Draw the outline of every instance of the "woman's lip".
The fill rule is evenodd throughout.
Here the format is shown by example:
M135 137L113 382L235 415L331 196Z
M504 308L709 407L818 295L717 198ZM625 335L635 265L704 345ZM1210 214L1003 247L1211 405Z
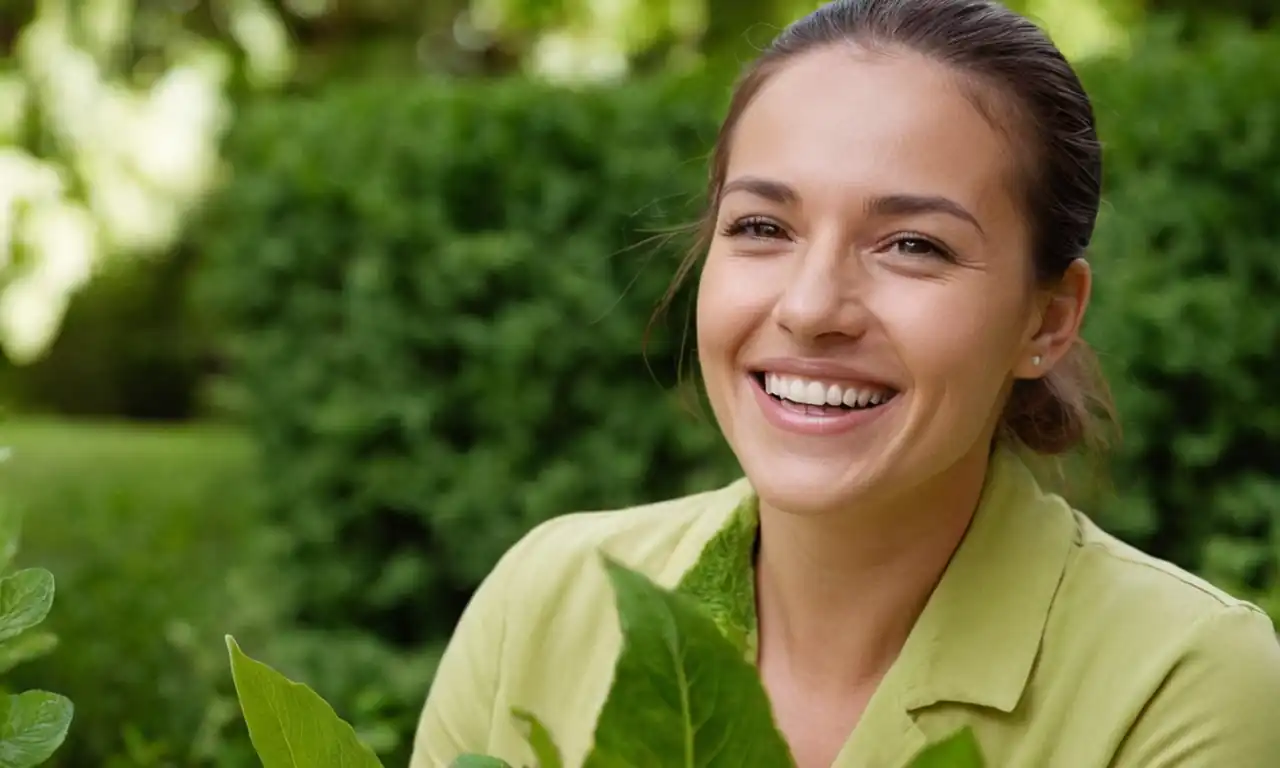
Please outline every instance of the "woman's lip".
M896 396L889 402L873 408L843 410L831 416L808 416L785 407L782 402L765 391L758 376L747 375L748 384L758 405L769 423L779 429L801 435L830 436L849 432L874 420L894 405L900 396Z
M856 384L895 391L901 388L864 367L832 361L808 358L770 358L757 361L748 367L748 371L754 374L764 374L769 373L795 376L827 382Z

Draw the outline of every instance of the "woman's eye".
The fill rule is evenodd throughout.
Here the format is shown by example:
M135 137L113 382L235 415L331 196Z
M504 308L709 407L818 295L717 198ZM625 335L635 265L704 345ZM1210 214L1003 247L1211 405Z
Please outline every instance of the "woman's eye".
M724 234L731 237L741 235L745 235L754 239L776 239L785 237L785 232L781 226L767 219L753 218L748 218L733 222L725 229Z
M940 249L927 239L911 237L898 239L894 244L901 254L912 256L925 256L936 255L941 253Z
M889 249L899 255L913 259L939 259L946 262L956 263L956 258L954 252L928 238L921 236L904 235L892 241L889 245Z

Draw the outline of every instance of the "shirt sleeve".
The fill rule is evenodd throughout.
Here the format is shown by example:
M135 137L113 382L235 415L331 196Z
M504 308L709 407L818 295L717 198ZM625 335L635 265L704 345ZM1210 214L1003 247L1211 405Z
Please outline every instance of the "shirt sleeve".
M522 549L528 544L528 537L508 551L481 584L466 607L442 656L420 717L409 768L445 768L462 753L485 754L492 725L504 641L512 600L511 589L518 581L513 572L517 571Z
M1246 605L1213 614L1194 627L1188 647L1140 714L1123 741L1112 764L1113 768L1272 768L1280 765L1280 644L1272 622L1259 611Z

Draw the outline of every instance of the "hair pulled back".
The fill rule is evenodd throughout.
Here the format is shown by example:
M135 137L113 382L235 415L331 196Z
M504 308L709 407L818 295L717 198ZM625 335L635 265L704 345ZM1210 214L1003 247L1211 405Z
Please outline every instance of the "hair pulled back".
M700 225L698 243L677 271L668 301L709 246L737 123L765 82L788 61L815 50L840 45L854 45L867 50L907 50L951 67L967 87L967 95L993 124L1006 131L1022 159L1021 193L1029 225L1034 278L1041 287L1059 282L1072 262L1084 256L1093 234L1101 197L1102 157L1091 102L1074 70L1046 34L1029 20L992 0L835 0L786 27L740 77L710 160L707 210ZM1102 422L1113 421L1114 408L1094 352L1081 340L1041 378L1016 381L1001 418L1001 432L1040 454L1062 454L1084 443L1100 443Z

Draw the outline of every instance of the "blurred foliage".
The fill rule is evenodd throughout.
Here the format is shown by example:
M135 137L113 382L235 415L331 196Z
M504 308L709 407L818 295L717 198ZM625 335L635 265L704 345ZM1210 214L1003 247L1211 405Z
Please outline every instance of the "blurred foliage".
M216 179L218 140L230 114L225 90L233 67L225 48L185 29L175 8L133 0L39 0L33 4L4 5L0 29L6 55L0 59L0 346L9 360L22 364L38 359L58 334L70 297L89 282L102 265L122 256L154 255L172 246L185 214ZM291 61L283 27L257 0L218 0L210 7L226 16L228 31L243 54L245 66L236 70L258 84L275 84L287 77Z
M273 642L290 593L283 574L268 572L273 536L257 515L253 495L250 447L236 434L214 429L153 429L5 421L2 441L13 453L0 471L0 498L19 507L25 518L21 563L42 564L55 574L60 595L47 624L62 640L54 654L13 671L13 684L62 691L77 704L76 721L66 744L50 763L50 767L157 768L176 765L245 766L251 752L237 752L244 730L225 670L224 632L234 632L255 644Z
M246 114L229 147L240 171L199 230L210 268L207 285L216 315L229 323L230 348L269 490L270 512L297 537L291 559L305 574L300 617L317 628L360 628L397 647L418 648L446 637L470 593L504 550L537 521L574 508L616 505L673 495L721 482L733 472L713 430L690 420L648 372L640 335L679 255L677 242L647 242L656 226L691 219L705 170L699 160L715 132L709 105L721 99L690 82L643 83L617 89L573 92L516 81L496 84L365 87L338 90L321 99L268 105ZM680 337L657 327L648 360L664 382L672 381ZM410 734L428 679L419 677L399 702L401 735ZM345 717L358 723L351 703L311 672L302 675Z
M204 399L208 378L218 370L214 344L203 320L195 314L188 296L196 255L180 247L163 258L145 262L125 261L107 265L100 275L73 297L59 335L45 355L24 367L0 364L0 385L6 398L26 412L74 416L176 421L209 414L209 405Z
M237 60L236 77L240 83L269 83L287 76L292 85L308 87L390 73L506 74L527 65L536 71L538 59L569 43L579 43L583 56L623 57L638 73L700 59L740 61L750 57L780 27L821 4L816 0L622 0L614 2L567 0L367 0L359 3L328 0L188 0L166 3L93 0L82 5L98 18L121 12L127 14L129 34L113 67L153 77L171 47L201 41L219 43ZM1259 27L1275 23L1280 8L1270 0L1221 0L1212 4L1193 0L1005 0L1011 8L1043 20L1071 51L1092 52L1111 26L1132 27L1154 14L1186 14L1197 23L1222 18L1245 20ZM0 53L12 48L20 30L48 0L0 3Z
M672 322L657 327L647 361L640 353L645 325L687 242L681 237L644 237L695 217L723 88L694 79L660 79L613 88L564 90L522 82L365 86L254 108L238 127L228 148L240 171L194 235L209 262L205 285L210 306L224 320L239 400L261 453L269 512L294 535L291 557L303 572L299 618L320 630L357 629L392 648L428 648L448 635L463 604L502 551L539 520L571 510L614 507L713 486L735 472L712 427L690 418L676 403L674 383L689 296L678 297ZM1139 41L1127 65L1102 60L1086 67L1108 144L1107 208L1096 245L1097 295L1087 330L1112 372L1128 435L1113 462L1114 496L1098 492L1079 499L1108 528L1137 544L1261 600L1277 586L1280 490L1273 478L1280 427L1277 317L1266 308L1280 281L1273 253L1279 233L1270 212L1280 193L1272 168L1280 167L1280 40L1237 31L1215 33L1181 51L1167 29ZM383 695L385 721L409 734L429 680ZM344 717L360 722L352 701L302 669Z
M1201 570L1215 580L1241 592L1280 598L1280 400L1280 316L1272 307L1280 288L1280 222L1274 215L1280 191L1280 37L1220 31L1182 49L1170 42L1183 30L1161 24L1141 51L1123 66L1101 64L1086 71L1108 153L1107 200L1095 245L1096 293L1086 333L1101 350L1112 375L1126 433L1112 469L1119 494L1098 509L1108 524L1159 554Z
M644 244L646 229L691 217L703 170L697 160L713 133L706 92L690 83L646 83L615 90L568 91L511 80L483 86L363 87L335 91L322 99L273 104L246 115L229 149L242 170L199 229L210 268L207 286L218 316L229 325L229 349L274 491L272 500L305 544L300 557L317 576L306 592L308 619L337 626L369 622L386 638L416 645L433 630L416 618L454 613L500 553L531 524L576 504L613 504L622 495L678 493L700 483L695 470L715 461L715 434L690 425L647 372L640 337L656 296L666 287L678 246ZM659 332L648 361L670 379L678 336ZM348 541L371 556L330 568L333 542ZM359 608L347 603L355 587L369 597Z
M454 74L504 74L518 69L559 78L574 79L614 76L626 72L649 74L669 68L705 65L729 71L752 57L782 26L821 4L816 0L625 0L585 2L578 0L440 0L426 4L405 0L345 4L316 0L278 0L276 6L299 42L301 79L313 83L372 71L447 72ZM1210 4L1194 0L1007 0L1007 6L1043 21L1070 56L1080 58L1123 46L1127 30L1156 14L1187 14L1194 22L1189 31L1216 19L1243 19L1261 27L1276 22L1280 8L1270 0L1224 0Z
M1272 0L1218 0L1209 4L1201 0L1145 0L1143 7L1148 14L1180 15L1192 23L1182 31L1184 35L1194 36L1196 28L1201 22L1237 21L1258 29L1275 25L1280 18L1280 6Z

